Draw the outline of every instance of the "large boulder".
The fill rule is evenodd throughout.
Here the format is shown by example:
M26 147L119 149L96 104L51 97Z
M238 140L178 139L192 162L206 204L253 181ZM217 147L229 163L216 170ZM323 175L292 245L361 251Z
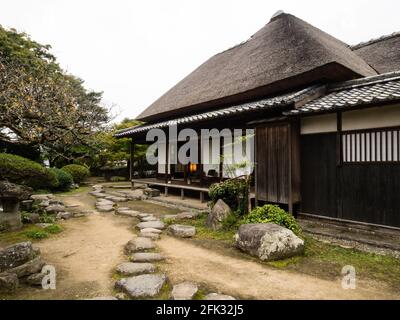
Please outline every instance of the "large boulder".
M148 274L144 275L141 275L129 278L125 278L120 280L115 283L115 288L120 290L128 294L131 298L150 297L155 297L160 291L166 281L166 276L163 274Z
M280 260L302 254L304 250L304 241L298 237L290 230L272 223L265 224L249 224L241 225L235 237L237 247L245 252L257 257L264 261L269 261Z
M19 281L17 275L12 273L2 273L4 274L0 274L0 292L4 292L11 293L15 292L18 287L19 283Z
M21 265L11 269L7 270L7 272L10 272L15 274L20 278L28 276L37 273L41 272L41 271L45 264L41 258L40 256L37 257Z
M229 206L221 199L219 199L215 204L212 209L212 210L209 214L206 221L206 226L211 229L214 230L218 230L222 228L222 221L226 219L232 212Z
M7 270L20 266L33 259L38 253L33 249L31 242L23 242L5 248L0 250L0 273Z
M193 237L196 233L196 230L194 226L183 225L179 225L175 224L174 225L170 225L168 228L168 233L171 235L178 237L185 238L189 238Z

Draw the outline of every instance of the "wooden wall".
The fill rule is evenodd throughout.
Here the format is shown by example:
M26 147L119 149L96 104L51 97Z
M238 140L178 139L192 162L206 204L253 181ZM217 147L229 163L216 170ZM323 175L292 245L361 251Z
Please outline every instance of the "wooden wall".
M300 201L299 181L300 177L299 152L299 127L297 123L280 122L261 126L256 128L256 187L257 199L263 201L282 204L292 204Z
M400 203L399 199L400 183L400 163L365 163L337 165L336 144L337 133L323 133L323 134L301 135L301 193L302 197L301 212L310 214L390 226L400 227Z

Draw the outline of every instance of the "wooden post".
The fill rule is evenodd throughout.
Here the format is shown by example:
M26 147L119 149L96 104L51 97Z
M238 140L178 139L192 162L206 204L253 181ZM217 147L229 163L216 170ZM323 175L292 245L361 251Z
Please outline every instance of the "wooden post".
M220 160L219 167L219 177L221 183L223 176L223 141L224 141L222 137L220 135L220 155L219 160L220 158L219 162Z
M258 174L257 169L258 171L257 158L257 128L255 128L254 131L254 140L253 138L254 144L254 170L255 174L254 175L255 193L255 207L259 206L258 205L258 192L257 188L258 178Z
M181 192L181 199L184 200L185 198L184 194L184 190L182 187Z
M135 161L134 157L135 145L133 139L134 138L132 138L130 146L130 166L129 170L130 180L132 184L132 188L134 188L134 181L133 183L134 175L134 161Z
M288 159L288 171L289 181L288 185L289 189L288 191L289 197L288 210L290 214L293 214L293 199L292 170L292 148L293 150L292 141L292 134L293 126L291 122L287 123L288 129L288 154L289 152Z

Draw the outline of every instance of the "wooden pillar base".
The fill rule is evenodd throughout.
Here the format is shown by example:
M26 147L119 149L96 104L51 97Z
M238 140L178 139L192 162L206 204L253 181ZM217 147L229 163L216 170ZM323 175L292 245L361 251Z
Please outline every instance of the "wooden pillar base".
M168 188L166 185L164 195L166 197L168 197Z

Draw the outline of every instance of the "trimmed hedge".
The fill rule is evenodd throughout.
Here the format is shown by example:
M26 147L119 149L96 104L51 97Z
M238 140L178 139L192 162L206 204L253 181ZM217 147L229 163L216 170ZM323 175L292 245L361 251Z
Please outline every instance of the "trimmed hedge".
M88 168L84 166L75 164L71 164L63 167L61 169L67 172L72 176L75 183L80 183L90 176L90 172Z
M0 178L15 183L28 186L34 189L45 189L54 188L58 183L55 173L47 169L38 163L19 156L4 153L0 153Z
M62 191L68 191L73 183L73 178L71 174L61 169L55 168L48 169L55 174L58 181L58 182L57 186L54 189Z
M245 219L241 222L246 224L257 223L274 223L291 230L297 235L301 235L301 228L296 220L293 215L292 215L279 207L280 206L267 204L262 207L258 207L251 211Z

